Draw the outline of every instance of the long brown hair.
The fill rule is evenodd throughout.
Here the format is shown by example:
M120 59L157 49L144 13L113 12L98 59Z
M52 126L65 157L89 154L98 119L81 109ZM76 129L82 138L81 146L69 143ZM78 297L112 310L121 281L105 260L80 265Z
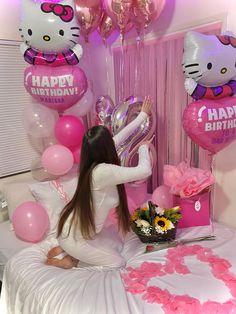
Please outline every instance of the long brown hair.
M94 213L91 184L93 170L98 164L103 163L120 165L120 161L111 135L108 129L103 126L94 126L85 133L82 144L81 153L78 184L74 195L70 202L65 207L62 211L60 216L57 233L58 238L61 235L64 225L71 213L73 214L70 223L70 227L68 233L69 235L72 225L76 228L79 224L82 235L85 239L91 239L96 232L95 228ZM119 205L116 209L116 213L117 215L119 228L120 228L124 234L130 230L130 216L127 203L127 199L124 185L120 183L117 187L119 198Z

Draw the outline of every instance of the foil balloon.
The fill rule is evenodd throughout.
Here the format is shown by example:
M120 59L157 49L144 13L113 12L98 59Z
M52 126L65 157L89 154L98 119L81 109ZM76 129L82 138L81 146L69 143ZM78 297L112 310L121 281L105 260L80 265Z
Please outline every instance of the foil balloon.
M102 125L106 126L109 130L111 130L111 126L112 124L111 119L114 108L114 104L110 96L106 95L103 95L98 98L95 105L96 117L96 124L98 125Z
M132 20L137 30L138 34L140 34L143 29L147 28L148 25L159 17L165 5L166 0L134 0L132 18Z
M50 1L45 1L41 3L30 0L22 0L22 14L20 31L23 42L21 45L21 51L24 57L25 61L31 64L52 66L73 65L78 64L83 52L82 48L78 43L80 29L75 17L74 2L73 0L64 0L57 3Z
M183 116L183 127L185 131L192 140L200 146L214 154L218 152L228 145L236 139L236 97L227 97L215 101L206 99L198 100L186 107Z
M137 165L138 156L137 155L139 146L144 142L150 140L153 136L156 126L156 122L155 115L151 113L150 117L138 127L121 143L117 149L122 165L128 167ZM116 134L133 120L136 118L140 111L143 103L143 99L132 96L124 101L115 108L112 115L112 130L114 135ZM155 164L156 156L155 148L151 145L151 156L153 165Z
M63 112L67 109L71 107L79 101L83 96L87 90L87 79L83 71L79 67L69 66L58 67L36 66L31 66L25 69L25 87L28 93L39 102L45 106L58 111L59 112Z
M81 33L84 37L86 42L88 41L88 38L91 33L97 28L101 20L103 11L102 8L102 1L100 0L94 0L90 1L86 0L75 0L76 15L79 25L80 25Z
M113 22L111 18L110 18L105 12L101 21L98 30L99 28L99 32L104 42L106 41L106 40L112 33L115 29L114 23Z
M230 96L236 93L236 79L235 81L236 73L235 63L236 57L236 37L225 35L207 35L191 31L186 33L184 41L183 68L186 77L185 84L185 88L188 94L193 98L197 100L204 98L211 99L218 99Z
M94 96L91 90L88 88L86 93L84 95L81 100L74 105L65 112L66 115L73 115L78 117L82 117L89 113L89 112L92 108L94 104Z
M131 19L132 6L133 2L132 0L104 0L104 6L106 14L110 17L120 32L122 36L128 31L129 31L132 26Z

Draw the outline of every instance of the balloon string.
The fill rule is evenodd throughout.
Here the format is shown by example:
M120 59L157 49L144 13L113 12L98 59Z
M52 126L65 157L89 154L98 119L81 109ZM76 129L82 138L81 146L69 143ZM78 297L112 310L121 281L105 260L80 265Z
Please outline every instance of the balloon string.
M216 191L215 189L216 185L214 185L212 191L211 189L210 205L210 210L211 220L213 220L214 216L213 218L215 204L216 198ZM211 167L211 169L210 169L212 173L214 172L215 168L215 156L212 156ZM213 230L211 231L214 231L214 227L212 223L212 226Z
M121 53L120 68L120 72L121 84L119 101L123 101L124 97L124 73L125 75L124 70L125 70L124 65L124 63L125 59L124 61L125 56L124 49L124 39L123 34L120 34L121 42Z
M106 83L108 95L111 96L111 83L110 79L109 70L108 58L107 53L105 58L106 66Z
M141 57L140 52L140 37L137 37L136 42L136 54L135 71L135 78L134 91L134 95L137 96L138 96L139 86L139 81L140 73L139 73Z
M91 54L91 44L92 43L88 42L86 44L86 54L88 57L88 63L90 66L88 68L88 72L89 80L88 78L89 84L88 83L90 89L93 94L93 84L92 75L93 71L91 69L91 65L93 64ZM86 116L87 124L89 129L93 124L93 113L88 112Z

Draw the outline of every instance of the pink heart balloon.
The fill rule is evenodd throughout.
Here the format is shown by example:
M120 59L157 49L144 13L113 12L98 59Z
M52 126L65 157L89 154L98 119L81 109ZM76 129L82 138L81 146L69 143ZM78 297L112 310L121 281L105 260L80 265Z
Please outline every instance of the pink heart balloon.
M62 112L71 107L79 101L83 96L87 90L88 85L86 76L84 72L77 66L69 66L53 67L43 66L37 65L39 66L31 66L26 68L24 76L25 76L25 87L28 93L37 100L37 101L51 109L57 110L58 112Z
M185 131L192 140L200 146L205 149L212 153L216 153L223 149L236 139L236 97L228 97L223 99L215 100L211 100L205 99L194 102L187 106L183 114L183 127Z

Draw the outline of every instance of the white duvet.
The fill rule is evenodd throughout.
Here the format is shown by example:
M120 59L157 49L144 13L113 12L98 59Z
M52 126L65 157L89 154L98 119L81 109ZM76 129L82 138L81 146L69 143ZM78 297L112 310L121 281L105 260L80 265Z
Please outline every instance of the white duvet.
M234 287L230 290L225 283L214 276L208 264L198 260L194 254L184 257L184 263L190 272L183 274L174 272L169 274L152 276L142 284L140 273L144 278L149 276L152 268L157 270L157 265L166 265L166 257L178 253L178 249L156 251L151 253L144 253L145 247L133 233L127 239L124 247L123 254L127 261L126 269L112 269L101 267L90 267L83 264L81 268L66 270L44 265L45 256L49 248L55 244L55 239L49 239L39 244L23 250L16 255L7 263L4 274L3 285L0 306L0 314L16 314L20 313L29 314L121 314L184 313L189 307L181 307L180 300L186 294L185 300L192 300L191 306L196 305L199 312L204 314L225 313L224 309L230 309L230 313L236 313L236 295L233 295ZM215 241L196 243L203 247L202 252L208 247L218 257L228 261L232 277L236 272L236 235L234 231L216 223L214 230L216 237ZM179 305L173 313L167 305L163 306L164 301L157 297L158 288L162 290L162 297L166 293ZM182 235L188 238L202 235L204 228L194 228ZM145 273L141 267L151 270ZM203 308L209 312L204 313ZM214 307L214 302L219 305ZM188 313L194 314L194 310ZM231 305L235 303L235 308ZM138 276L139 280L134 279ZM136 280L135 285L132 283ZM223 308L222 312L218 311ZM212 312L209 311L212 307Z

